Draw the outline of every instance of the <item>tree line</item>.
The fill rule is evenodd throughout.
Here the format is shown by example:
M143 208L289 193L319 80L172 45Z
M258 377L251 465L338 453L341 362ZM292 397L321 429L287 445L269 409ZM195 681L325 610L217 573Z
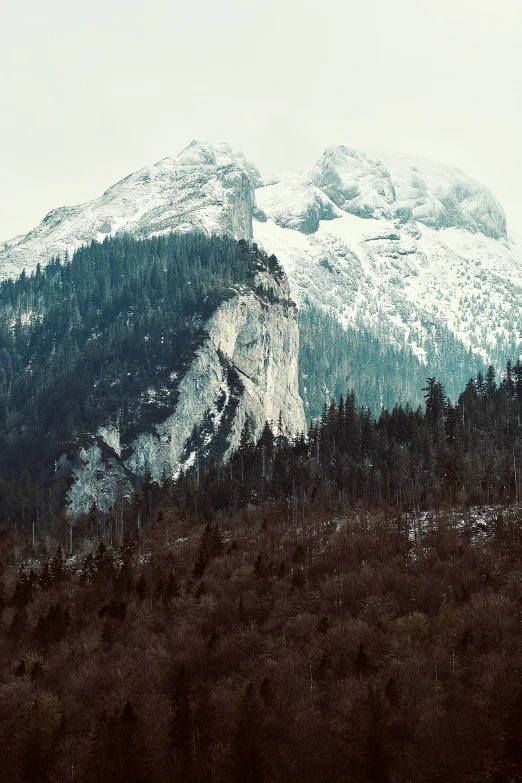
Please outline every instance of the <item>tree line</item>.
M324 407L321 418L310 425L307 436L290 443L280 426L266 426L259 441L254 443L246 422L239 448L226 469L219 463L207 464L204 470L181 477L173 486L167 481L164 491L175 497L183 511L195 507L212 509L237 508L270 500L285 500L296 515L304 511L317 494L331 498L332 508L363 503L368 507L385 508L395 513L420 511L444 507L518 503L521 489L522 445L521 415L522 409L522 364L518 361L513 365L509 361L502 377L498 379L492 366L469 381L455 404L448 399L441 382L431 377L424 388L425 406L416 408L398 405L374 418L367 407L358 407L353 391Z

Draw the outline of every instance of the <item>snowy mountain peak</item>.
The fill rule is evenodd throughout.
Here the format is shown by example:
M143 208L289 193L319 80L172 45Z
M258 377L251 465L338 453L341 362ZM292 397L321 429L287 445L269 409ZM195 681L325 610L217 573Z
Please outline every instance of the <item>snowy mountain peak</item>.
M172 231L186 232L197 230L209 235L227 234L248 240L252 238L252 220L253 188L260 180L259 172L241 153L226 144L193 141L176 159L165 158L154 165L133 173L111 187L98 199L74 207L61 207L50 212L38 227L5 243L0 252L0 279L17 276L24 269L30 273L38 263L45 264L54 256L64 256L67 251L70 255L80 246L122 232L128 232L140 237L148 237Z
M501 205L488 188L455 168L428 160L399 153L374 151L365 153L345 146L328 147L310 173L310 180L344 211L362 218L392 219L397 217L401 223L413 219L438 230L458 227L496 239L507 239L506 218Z
M328 147L308 176L294 172L284 172L254 191L260 213L253 222L255 240L268 252L275 253L288 275L293 298L303 307L311 306L339 320L355 346L362 332L370 335L395 368L396 355L411 356L432 372L441 372L450 389L461 387L481 361L499 366L518 355L522 344L522 253L513 238L508 244L504 211L489 189L457 169L430 161L396 153L365 152L344 146ZM357 371L371 379L373 402L379 408L379 391L387 385L385 377L375 377L375 367ZM312 353L321 338L305 336L304 352ZM329 399L335 380L325 380L323 401ZM346 368L338 383L343 390L348 372Z
M175 160L176 165L181 166L215 166L219 167L232 166L238 166L247 169L248 164L244 155L239 151L225 143L202 142L194 139L186 148L179 153Z
M438 230L446 228L459 227L497 239L507 239L506 218L502 206L488 188L456 168L418 157L394 152L379 152L369 154L384 165L388 171L394 186L397 202L411 209L414 219Z
M293 299L334 315L346 329L365 330L394 351L407 351L424 364L441 355L441 335L445 333L448 357L459 343L467 363L469 351L486 361L500 363L520 350L522 326L522 265L519 246L507 243L505 212L488 188L456 168L398 153L363 151L340 145L328 147L309 174L287 170L263 182L256 167L231 145L194 140L175 158L168 157L127 177L109 188L100 198L84 204L52 210L37 228L6 243L0 251L0 279L18 275L24 268L29 272L55 255L71 254L78 246L125 231L142 238L163 233L196 231L256 240L269 253L276 253L287 274Z

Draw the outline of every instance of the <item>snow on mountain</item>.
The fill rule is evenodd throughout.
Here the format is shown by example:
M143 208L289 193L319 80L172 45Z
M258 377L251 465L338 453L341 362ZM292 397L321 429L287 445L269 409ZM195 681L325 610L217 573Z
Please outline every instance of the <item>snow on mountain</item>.
M370 159L360 151L343 146L328 147L325 152L310 173L310 178L314 185L323 190L333 202L346 212L363 217L390 218L393 213L392 205L396 202L394 188L388 171L379 161Z
M328 220L343 214L320 189L314 186L307 176L297 171L287 170L282 172L280 176L275 178L256 191L256 202L260 212L254 216L261 220L269 218L281 227L294 229L306 234L314 233L319 227L319 220Z
M391 343L399 347L407 343L423 360L425 340L433 338L433 328L442 323L464 344L489 361L491 348L500 348L502 344L519 345L522 322L522 283L520 258L512 251L494 240L459 229L450 229L440 232L420 224L415 231L410 225L403 227L391 221L364 219L346 214L340 219L321 222L317 233L308 237L295 230L281 228L272 221L264 223L254 222L254 237L261 246L275 253L288 275L294 296L301 305L307 302L336 314L345 325L353 327L362 324L375 331L387 333Z
M256 189L256 200L267 216L267 221L254 220L254 238L260 245L277 256L288 275L293 295L300 305L307 302L335 314L349 328L361 324L386 337L395 347L408 346L423 362L426 341L436 342L437 325L446 327L463 345L488 361L519 345L522 326L522 254L506 237L506 220L501 206L489 190L457 170L444 165L393 153L382 154L382 163L346 146L328 148L307 178L280 179L277 184ZM332 200L330 207L317 197L317 188ZM312 234L307 228L317 220L317 228ZM317 216L317 202L321 203L321 214ZM296 180L300 186L296 199Z
M374 152L366 154L361 151L342 146L328 147L309 175L312 182L324 192L342 210L363 218L400 219L404 222L412 218L436 229L460 227L498 239L507 238L505 214L499 202L485 186L469 177L460 170L428 160L393 152Z
M414 219L437 229L460 227L497 239L507 239L506 219L502 206L487 187L468 176L458 169L428 160L400 153L377 151L369 154L382 162L389 172L394 186L397 203L409 207Z
M70 255L80 246L122 232L128 232L140 237L146 237L163 232L200 230L207 234L230 234L240 239L251 239L251 219L253 196L253 185L259 183L259 174L254 166L248 163L242 154L225 144L212 144L193 141L176 159L166 158L127 177L111 187L98 199L74 207L61 207L50 212L38 227L5 243L0 250L0 279L17 276L24 269L30 273L38 263L45 264L54 256Z

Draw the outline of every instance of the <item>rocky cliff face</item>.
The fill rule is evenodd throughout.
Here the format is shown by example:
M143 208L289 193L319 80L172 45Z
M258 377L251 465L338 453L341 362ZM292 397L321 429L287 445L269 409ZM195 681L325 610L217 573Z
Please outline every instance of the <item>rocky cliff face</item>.
M343 211L364 218L390 218L393 214L392 206L396 200L394 189L389 172L380 161L370 160L363 152L343 146L329 147L310 173L310 180L320 189Z
M314 185L309 177L299 172L288 170L266 182L256 190L256 202L258 210L254 216L257 220L264 222L268 219L272 220L279 226L296 230L306 234L312 234L316 232L321 220L329 220L341 216L341 212L327 195Z
M342 146L328 147L309 175L311 182L320 189L343 211L364 218L414 220L437 230L456 227L483 234L494 239L507 239L506 218L500 203L486 187L457 169L435 162L399 153L378 151L366 154L361 151Z
M506 217L502 206L488 188L457 169L438 163L413 156L390 152L376 152L371 155L377 157L386 167L393 183L397 206L409 209L414 220L438 230L450 228L462 228L472 233L478 233L497 240L507 239Z
M259 437L267 421L276 425L280 419L285 431L292 437L304 432L306 425L303 404L298 392L298 370L299 338L295 304L290 300L287 281L260 270L256 284L271 292L269 296L249 290L241 290L219 307L206 324L207 337L180 384L178 402L172 414L151 431L140 434L122 453L119 436L120 421L113 422L98 431L96 443L81 450L73 471L73 482L68 498L71 512L87 512L94 502L100 510L107 510L119 496L132 494L130 475L142 476L148 472L156 482L193 466L196 459L203 460L211 453L226 460L237 447L246 420L255 439ZM100 440L110 449L102 450Z
M298 392L298 363L299 343L296 310L289 298L286 281L276 285L279 301L269 302L252 292L239 292L234 298L223 303L207 323L208 338L180 384L179 400L174 413L152 433L140 435L132 445L132 455L127 461L128 467L136 473L150 472L157 481L163 476L176 474L183 465L183 454L195 427L204 429L204 447L217 435L229 408L234 403L229 371L239 379L241 390L235 401L237 405L232 417L224 458L238 446L243 424L248 420L254 439L259 437L266 422L278 423L280 416L285 430L292 437L305 430L303 405ZM185 463L194 457L190 452L185 457Z

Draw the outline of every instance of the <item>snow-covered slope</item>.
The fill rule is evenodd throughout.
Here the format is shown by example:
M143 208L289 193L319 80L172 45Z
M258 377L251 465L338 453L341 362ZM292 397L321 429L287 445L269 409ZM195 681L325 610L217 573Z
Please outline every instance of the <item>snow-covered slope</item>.
M439 231L420 224L398 225L392 221L365 219L346 214L337 220L321 221L317 232L310 236L279 226L274 221L254 222L254 235L257 242L278 257L289 277L293 294L299 304L309 303L334 311L347 327L362 323L370 328L388 331L391 341L399 345L407 342L424 358L423 342L433 338L433 328L442 323L468 348L490 360L491 350L519 344L522 324L522 267L519 255L514 249L482 235L455 228Z
M0 250L0 279L17 276L24 269L30 273L38 263L45 264L54 256L64 257L67 251L70 255L77 248L94 240L100 241L119 232L128 232L141 238L164 232L200 230L207 234L230 234L238 239L251 239L251 222L253 185L258 182L259 176L256 168L247 162L242 154L225 144L211 144L194 141L176 159L166 158L127 177L111 187L99 199L72 207L61 207L50 212L38 227L5 243Z
M276 254L288 275L293 295L301 305L307 302L336 314L348 328L362 325L383 336L395 347L408 346L422 362L426 360L426 346L436 344L438 327L448 329L463 345L489 362L519 346L522 327L522 255L514 242L507 239L506 222L502 207L489 190L457 170L429 161L393 153L381 154L381 161L346 147L329 147L308 176L283 177L278 182L256 189L256 200L266 213L267 221L254 220L254 239L265 249ZM318 196L318 191L331 200L330 205ZM316 223L318 228L311 234L307 226ZM297 199L295 181L301 183ZM297 203L299 220L294 220Z

